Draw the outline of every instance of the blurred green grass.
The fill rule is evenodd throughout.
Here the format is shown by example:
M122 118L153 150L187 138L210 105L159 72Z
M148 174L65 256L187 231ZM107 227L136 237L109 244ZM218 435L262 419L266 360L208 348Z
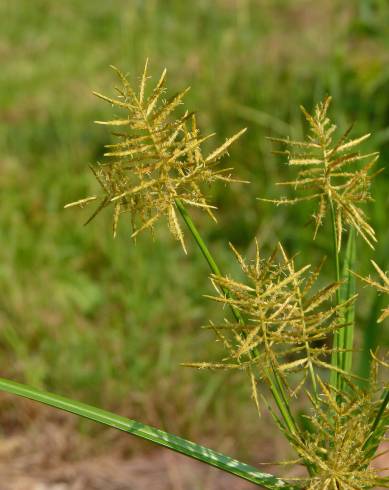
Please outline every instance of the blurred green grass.
M115 64L136 80L148 55L153 76L168 67L168 88L173 92L191 84L186 107L197 110L203 131L217 131L215 144L245 125L250 130L231 151L231 163L239 177L250 180L252 185L215 188L213 197L220 209L217 229L200 214L195 217L227 271L237 271L226 243L230 241L249 254L255 234L267 250L280 238L292 253L299 251L313 263L332 249L325 229L312 247L309 207L275 208L254 198L277 196L278 190L274 185L287 170L271 154L271 146L264 136L301 135L304 127L298 104L310 107L328 92L334 96L332 113L343 130L355 119L355 135L368 131L374 133L366 148L381 151L381 167L389 158L389 7L387 1L200 0L96 1L4 0L0 3L0 181L1 195L0 232L0 366L3 374L110 408L127 407L128 414L142 416L145 422L160 422L170 430L198 431L200 427L211 431L216 423L230 431L242 413L248 418L246 438L255 414L247 411L248 393L238 376L192 372L178 367L180 362L205 359L218 354L211 335L198 329L209 318L221 318L223 313L201 298L210 288L207 269L192 246L187 258L164 230L159 228L156 241L142 235L135 246L129 239L130 225L122 223L118 239L112 240L109 211L84 229L85 212L63 209L63 204L81 198L96 187L87 165L100 159L108 136L103 128L92 125L92 120L110 118L110 108L90 94L94 89L107 94L112 92L113 77L107 65ZM386 168L374 187L376 200L368 210L380 240L375 259L387 269L389 238L387 222L389 172ZM369 316L378 307L370 291L364 290L359 316L363 322L369 321L368 342L379 334ZM360 273L367 273L370 251L362 244L358 252Z

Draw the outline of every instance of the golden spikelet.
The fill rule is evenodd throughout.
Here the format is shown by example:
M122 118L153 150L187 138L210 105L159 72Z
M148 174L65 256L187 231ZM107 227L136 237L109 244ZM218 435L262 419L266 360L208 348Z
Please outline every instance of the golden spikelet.
M377 172L372 174L370 172L378 158L378 153L362 154L356 151L360 144L370 137L370 133L355 139L348 139L352 126L336 141L332 138L336 128L327 115L328 110L332 97L326 97L321 103L317 104L313 114L308 113L304 107L300 107L311 129L306 141L294 141L288 138L268 138L273 142L283 144L287 149L273 153L284 155L288 158L288 165L297 169L297 179L277 184L292 187L296 190L303 190L307 194L291 199L283 198L278 200L260 199L278 204L292 204L302 201L313 200L318 201L317 211L314 215L315 225L314 238L329 208L333 211L333 217L337 232L337 248L340 249L343 229L345 224L354 227L372 248L376 239L374 230L367 221L364 211L360 208L359 204L372 200L370 193L370 183ZM362 161L362 166L353 169L350 167Z
M211 368L242 369L248 372L253 386L252 373L258 373L259 378L267 382L268 372L276 372L293 394L302 387L308 376L316 385L314 368L338 369L328 364L327 359L332 351L326 344L326 340L337 330L343 327L339 313L346 303L336 306L328 304L339 288L340 283L333 283L312 295L310 292L320 272L320 266L312 274L308 274L309 265L296 270L293 258L289 258L280 243L271 256L266 259L261 258L257 242L255 261L247 263L235 248L230 245L248 281L243 283L228 277L213 275L212 280L219 295L208 297L224 305L229 305L238 310L244 319L242 322L233 322L227 319L223 325L210 325L226 350L226 357L219 363L197 363L185 364L194 367ZM293 388L289 386L288 375L296 372L302 374ZM355 298L350 298L347 303L351 303ZM255 391L252 396L257 400ZM222 291L229 291L228 296Z
M88 222L92 219L104 208L110 205L114 206L113 232L116 236L119 215L130 212L133 228L132 238L142 231L152 227L160 217L166 216L172 234L185 248L183 236L176 213L176 199L186 204L204 209L214 218L213 211L214 207L207 202L200 188L202 184L214 182L218 180L228 182L234 181L229 174L230 169L218 169L219 160L226 154L230 145L244 133L244 128L207 156L202 156L202 143L213 135L202 137L197 127L195 115L187 112L175 118L171 116L181 104L188 88L167 100L163 98L166 91L165 87L166 69L149 95L147 92L147 60L138 90L134 90L125 75L117 68L113 67L122 85L116 88L118 95L115 99L98 93L94 94L124 113L111 121L96 121L96 123L114 127L113 135L118 138L118 143L106 145L105 162L96 166L92 169L102 189L99 205ZM64 206L82 206L96 200L99 196L92 196Z

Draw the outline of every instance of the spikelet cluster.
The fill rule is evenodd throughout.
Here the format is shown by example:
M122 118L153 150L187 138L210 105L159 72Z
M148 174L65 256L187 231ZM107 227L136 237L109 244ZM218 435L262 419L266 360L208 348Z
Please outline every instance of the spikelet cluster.
M270 138L273 142L283 144L286 149L274 153L285 155L288 159L289 166L297 168L297 178L291 181L283 182L278 184L292 187L296 190L303 191L303 195L292 199L284 198L277 200L262 199L279 204L293 204L301 201L312 200L318 201L317 211L314 215L315 227L314 238L318 231L328 210L333 208L333 218L336 225L337 235L337 247L339 251L345 223L355 228L372 248L376 239L374 230L368 222L365 214L359 204L372 200L370 193L370 184L376 173L369 173L378 158L378 153L363 154L357 151L360 144L370 137L370 133L355 139L348 139L352 126L338 139L334 140L333 136L336 128L327 115L331 97L326 97L323 102L317 104L312 115L303 106L301 109L309 125L310 132L305 141L295 141L290 139Z
M365 278L355 273L353 274L361 279L367 284L373 287L380 292L387 293L385 294L389 295L389 277L373 260L371 261L381 280L381 282L374 280L369 277ZM389 306L382 310L382 312L377 322L381 322L389 317Z
M325 344L331 334L345 325L341 322L339 312L347 303L333 307L329 302L340 287L340 283L333 283L313 294L311 292L320 272L321 265L310 273L308 265L296 270L293 258L289 258L280 244L270 257L265 259L261 258L259 246L256 241L256 256L254 262L248 262L231 246L246 278L244 283L225 276L212 276L212 280L218 292L218 296L210 296L211 299L223 304L231 306L241 314L242 321L225 320L224 325L210 325L227 351L227 355L221 363L191 363L190 366L205 368L245 369L253 377L256 372L263 381L268 381L268 372L276 372L293 394L297 392L304 384L308 376L315 385L314 368L337 369L327 363L327 357L333 350ZM290 373L299 373L303 376L297 376L298 381L292 388L287 378ZM355 299L351 297L347 304L351 303Z
M361 490L378 487L389 487L389 479L381 477L377 469L372 466L379 440L384 436L385 430L380 431L380 436L378 440L371 441L371 432L379 407L379 402L376 397L375 388L365 391L352 384L348 381L350 389L338 393L318 379L322 393L318 398L311 397L313 408L311 415L307 416L312 429L293 444L305 465L309 466L311 470L311 477L304 488L308 490Z
M95 122L115 128L113 134L119 141L106 146L105 161L92 169L101 187L102 196L91 196L69 204L65 207L81 206L100 199L98 206L88 222L92 219L104 208L110 205L114 206L113 231L115 236L119 217L123 213L129 213L131 217L134 237L141 231L152 227L161 216L167 217L170 230L185 248L183 235L176 214L176 200L178 199L187 204L205 209L213 217L212 206L208 204L200 187L218 180L228 182L233 180L229 174L231 169L218 169L219 161L231 145L245 130L240 131L205 157L202 151L202 143L212 135L202 137L197 127L195 115L187 112L175 118L171 116L181 104L188 88L166 100L165 95L166 69L154 87L148 94L147 61L138 90L134 90L125 75L116 68L112 67L118 76L121 85L116 88L117 98L108 97L99 93L94 93L99 97L123 113L113 120Z

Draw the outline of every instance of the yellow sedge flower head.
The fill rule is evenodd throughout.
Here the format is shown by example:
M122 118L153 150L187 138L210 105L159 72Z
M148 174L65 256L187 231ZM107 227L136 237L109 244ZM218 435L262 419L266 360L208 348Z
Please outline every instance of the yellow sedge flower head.
M385 436L386 426L385 422L372 437L372 432L381 402L375 388L365 391L357 387L348 380L348 389L338 392L319 380L322 393L318 398L311 397L313 408L311 415L307 417L312 428L300 440L291 441L305 465L309 465L311 469L311 475L305 488L309 490L362 490L376 488L389 487L389 479L381 476L377 468L372 465L373 460L377 457L377 449L380 442Z
M167 217L169 227L175 238L180 241L185 250L183 235L176 215L177 199L190 206L202 207L214 218L212 211L213 207L207 202L200 186L218 181L231 182L230 169L219 169L218 164L222 156L226 154L230 145L244 133L244 129L235 134L219 147L205 157L202 152L202 143L213 135L202 137L197 127L195 115L187 112L175 118L171 117L173 113L181 104L188 88L166 100L164 99L166 70L164 70L158 82L148 94L147 85L147 60L140 82L139 89L135 91L124 74L116 68L112 67L118 76L121 86L117 87L117 98L112 98L98 93L94 93L123 113L111 121L95 121L99 124L107 125L115 128L114 136L118 139L117 143L106 145L105 162L97 165L92 169L102 189L102 196L91 196L69 204L65 207L81 206L100 199L100 203L88 222L104 208L110 205L114 206L113 232L115 236L120 214L127 213L131 215L134 237L141 231L152 227L161 216Z
M337 248L340 249L343 230L345 224L355 228L372 248L376 239L374 230L368 222L364 212L359 205L372 200L370 193L370 183L377 172L372 174L370 172L378 158L378 153L363 154L357 151L358 146L368 138L370 134L354 139L348 139L352 126L336 141L333 136L336 128L327 115L331 97L326 97L323 102L317 104L312 115L302 106L300 107L310 127L310 132L305 141L295 141L290 139L268 138L274 142L284 144L286 149L274 153L285 155L288 159L289 166L297 168L297 179L277 184L291 187L306 194L292 199L283 198L278 200L260 199L278 204L293 204L301 201L314 200L318 201L317 211L314 215L315 225L314 238L322 223L328 209L332 208L337 232ZM362 166L357 166L360 161Z
M293 393L297 392L304 384L308 376L315 383L314 367L329 369L336 369L327 362L332 350L325 342L334 332L344 326L339 311L346 307L346 303L333 307L329 302L341 285L333 283L313 294L311 292L320 272L321 265L312 272L308 273L309 265L297 270L293 258L288 257L280 243L270 258L261 258L259 247L256 242L256 256L254 262L248 262L231 246L246 278L245 282L237 281L229 277L213 275L212 280L218 292L218 296L209 296L212 300L231 306L241 314L242 321L225 320L224 324L210 326L214 331L226 350L226 357L219 363L191 363L186 365L201 368L242 369L248 371L252 378L256 372L261 380L268 381L268 373L276 373L285 385L289 387L288 375L294 372L302 373L296 386L289 389ZM348 305L356 298L352 297L347 303Z

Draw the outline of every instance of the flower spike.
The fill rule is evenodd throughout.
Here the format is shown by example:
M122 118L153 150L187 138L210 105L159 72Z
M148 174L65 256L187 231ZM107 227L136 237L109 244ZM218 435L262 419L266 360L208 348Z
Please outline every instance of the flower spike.
M226 320L223 324L217 325L211 324L209 328L213 329L218 339L225 347L226 355L220 363L192 363L184 365L193 367L217 369L240 369L248 372L253 387L253 373L266 382L269 372L275 372L292 394L301 389L308 378L316 389L316 378L314 368L336 369L326 361L333 350L325 345L327 337L344 326L339 311L356 298L352 298L338 306L332 306L328 303L340 287L340 283L334 283L317 291L314 295L310 292L319 274L319 267L309 274L309 265L296 270L293 258L288 257L281 243L269 258L262 258L256 241L256 256L252 262L247 262L231 244L231 248L237 259L247 279L243 283L226 276L211 275L211 279L219 295L209 298L222 304L231 306L240 312L245 321L234 321ZM290 373L301 373L297 386L291 387L288 380ZM256 393L253 389L253 399L258 400ZM227 290L231 293L228 296L223 292Z
M308 490L362 490L370 488L389 488L389 479L381 474L379 470L372 465L372 461L377 457L371 449L371 428L376 416L379 403L376 386L367 391L362 390L348 380L350 390L334 393L333 388L326 384L318 377L318 381L322 394L317 398L310 397L312 405L312 411L307 417L313 430L306 432L302 438L292 442L302 461L311 467L311 475L304 487ZM384 435L385 430L380 432L379 439Z
M314 236L315 238L329 207L334 207L335 219L337 231L337 249L340 250L343 229L345 224L354 227L372 249L377 240L374 231L359 204L372 200L370 193L370 183L377 173L370 173L378 158L378 153L361 154L355 149L369 137L370 133L355 139L348 139L352 126L336 142L333 137L336 128L327 115L331 97L326 97L322 102L316 105L314 113L310 114L303 106L300 107L310 127L310 133L305 141L295 141L288 138L269 138L272 142L284 144L286 150L274 152L287 156L289 166L297 168L297 179L277 184L293 187L295 190L304 191L305 195L290 199L284 198L276 200L265 199L261 200L278 204L294 204L301 201L310 200L318 201L318 207L314 215L315 225ZM361 162L360 168L352 169L351 167Z
M228 182L235 180L225 173L229 169L221 170L217 168L220 158L226 154L231 144L244 133L244 129L235 134L207 156L203 156L202 145L211 135L203 137L198 130L194 114L187 112L175 118L171 116L181 104L189 87L167 100L163 98L165 94L166 69L148 96L147 94L148 76L146 62L138 90L134 90L125 75L118 68L112 67L119 79L121 86L116 89L119 95L116 99L95 92L95 95L125 113L112 120L95 122L115 128L113 135L118 138L118 142L106 145L105 162L96 166L92 170L102 189L100 203L88 222L107 206L114 206L113 221L113 232L116 236L119 215L130 213L133 227L132 238L145 229L152 228L162 215L166 217L170 231L176 239L180 241L185 251L184 237L176 213L177 199L189 205L204 209L212 217L214 207L208 203L201 189L203 183L209 184L218 180ZM83 206L99 197L92 196L64 206Z

